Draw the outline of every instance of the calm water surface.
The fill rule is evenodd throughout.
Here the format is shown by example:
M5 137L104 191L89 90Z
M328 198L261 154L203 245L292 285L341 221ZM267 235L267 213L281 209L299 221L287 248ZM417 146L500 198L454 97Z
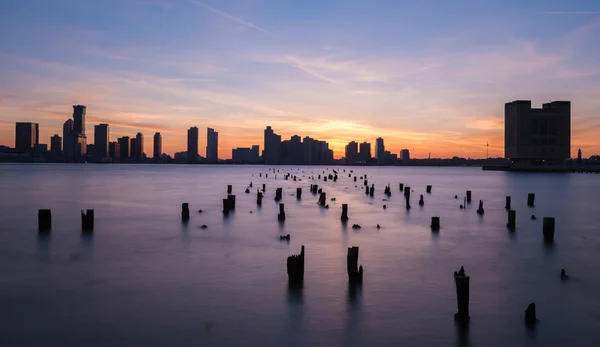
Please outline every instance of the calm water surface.
M310 172L321 173L325 167L281 167L277 179L262 166L48 165L0 164L0 346L461 346L600 346L600 231L598 227L600 175L488 173L476 168L341 168L338 182L318 182L333 200L328 210L317 207L317 198L308 192ZM456 297L452 275L462 264L471 277L470 324L467 331L455 327ZM306 246L305 284L300 292L287 289L286 256L300 251L301 244ZM360 246L359 262L365 269L364 285L357 292L349 291L345 257L349 246ZM39 238L37 231L37 209L52 208L53 226L50 238ZM542 216L556 216L555 246L549 248L542 243ZM96 226L92 237L81 235L80 209L95 208ZM369 176L377 191L371 199L347 175L350 169ZM227 184L232 184L237 198L236 211L225 219L220 211ZM523 324L524 310L532 300L537 306L540 323L535 331L528 331ZM516 233L506 231L505 195L511 195L518 216ZM277 205L273 200L276 187L282 187L287 219L283 225L277 222ZM407 213L397 185L401 182L412 186L412 209ZM188 224L180 222L181 202L189 202L193 214ZM256 208L256 188L266 182L267 188L262 208ZM468 189L473 191L473 204L463 211L458 208ZM436 235L429 228L431 216L441 216L442 229ZM341 203L348 203L350 221L346 227L340 221ZM297 182L283 180L283 170L290 170L303 179ZM484 200L485 216L479 217L475 211L478 199ZM559 278L560 268L566 268L572 279L564 284ZM536 193L536 207L525 206L528 192ZM384 202L383 188L390 183L393 196ZM295 187L303 187L302 201L295 200ZM419 193L425 195L425 207L417 206ZM283 233L292 235L289 244L278 239ZM243 192L251 180L255 184L250 195ZM426 184L434 185L432 194L425 194ZM360 231L350 228L355 223L362 225Z

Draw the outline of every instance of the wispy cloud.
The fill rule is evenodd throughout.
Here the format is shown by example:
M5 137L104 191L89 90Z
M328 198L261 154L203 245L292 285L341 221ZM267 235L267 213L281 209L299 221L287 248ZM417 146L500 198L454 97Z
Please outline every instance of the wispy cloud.
M201 7L221 16L222 17L238 23L247 27L260 31L269 35L274 35L271 32L255 24L232 15L228 13L208 5L196 0L187 0L191 3Z

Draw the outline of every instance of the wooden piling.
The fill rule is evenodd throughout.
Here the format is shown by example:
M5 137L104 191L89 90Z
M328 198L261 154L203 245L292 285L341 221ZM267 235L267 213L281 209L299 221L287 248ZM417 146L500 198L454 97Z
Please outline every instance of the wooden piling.
M424 198L422 194L421 193L420 198L419 202L418 202L420 206L423 206L424 204Z
M472 191L468 190L466 192L466 201L467 203L471 203L471 192Z
M182 203L182 208L181 215L183 220L187 220L190 218L189 205L188 203Z
M535 202L535 194L531 193L528 194L527 204L528 206L533 207Z
M508 217L507 228L511 230L514 230L516 227L516 211L514 210L509 210Z
M229 207L229 201L226 197L224 200L223 198L223 213L224 215L228 215L230 210Z
M455 286L456 286L457 302L458 312L454 315L455 320L463 323L467 323L470 319L469 314L469 283L470 277L465 275L464 267L461 266L461 268L458 272L454 272Z
M94 210L92 209L88 209L85 213L82 209L81 214L82 230L88 232L92 232L94 228Z
M426 193L431 193L432 190L432 186L431 185L427 185L426 188Z
M287 267L288 279L290 283L295 284L299 284L303 282L304 270L304 257L305 253L304 252L305 248L303 244L301 247L301 253L298 255L294 255L288 256L287 261Z
M297 200L301 200L302 192L302 188L300 187L298 187L296 191L296 194Z
M342 209L341 220L343 221L347 221L349 219L348 216L348 204L342 204Z
M399 183L399 188L400 192L403 192L404 190L404 185L403 183Z
M278 220L281 221L285 221L285 215L284 204L282 203L279 204L279 209Z
M47 232L51 231L52 219L51 214L51 210L49 209L42 209L38 210L38 231L41 232Z
M347 257L347 271L349 278L350 284L357 284L362 283L363 279L363 266L358 267L359 247L349 247Z
M280 201L282 198L282 188L276 188L276 193L274 199L276 201Z
M370 197L373 197L374 195L374 184L372 184L370 190L370 194L369 192Z
M227 194L231 194L232 192L232 185L227 185Z
M235 209L236 201L236 197L237 196L229 194L227 198L228 201L229 211L234 211Z
M326 193L321 191L320 196L318 204L321 206L325 206L326 204Z
M263 196L262 192L258 192L257 195L257 205L260 206L262 205L262 200Z
M479 202L479 206L477 212L477 214L482 215L484 214L483 202L481 199Z
M262 186L262 192L265 192L266 190L266 184L263 183Z
M511 196L506 196L505 209L510 210L511 210Z
M545 241L550 243L554 241L555 223L555 218L551 217L543 217L543 233L544 239Z
M434 230L439 230L440 228L440 217L435 216L431 218L431 229Z

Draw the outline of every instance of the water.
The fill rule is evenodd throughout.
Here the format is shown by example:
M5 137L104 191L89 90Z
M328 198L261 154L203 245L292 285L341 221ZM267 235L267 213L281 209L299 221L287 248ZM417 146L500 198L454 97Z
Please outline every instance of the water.
M288 182L259 166L33 165L0 165L0 346L455 346L597 346L600 342L600 275L600 235L598 227L600 181L597 175L484 172L476 168L352 168L359 174L366 173L376 188L374 199L364 195L360 181L358 189L340 166L339 182L317 182L327 193L330 210L320 209L307 189L312 181ZM471 278L470 323L467 331L455 327L456 295L452 275L462 264ZM299 253L301 244L306 246L305 284L300 292L287 289L286 256ZM349 291L345 257L349 246L360 246L359 263L365 267L364 285L356 292ZM53 228L49 239L37 236L37 209L52 208ZM542 243L542 216L556 216L555 246L549 248ZM95 208L96 224L93 237L81 235L80 209ZM227 184L232 184L237 198L236 212L224 220L221 210ZM511 195L517 214L517 229L513 235L506 230L505 195ZM524 310L531 301L537 304L539 324L534 332L523 324ZM282 187L287 219L282 226L277 221L278 206L273 200L276 187ZM412 186L412 209L407 213L397 185L401 182ZM190 202L191 218L187 225L180 221L181 202ZM473 190L473 204L463 211L459 209L460 200L468 189ZM278 168L294 170L299 176L322 172L322 167ZM256 188L268 184L262 208L256 208ZM344 227L340 221L341 203L349 203L349 224ZM440 234L430 232L430 216L441 216ZM536 193L536 206L528 209L526 202L528 192ZM384 184L392 184L390 201L382 201ZM485 216L479 217L475 211L478 199L484 200ZM565 268L572 278L566 284L559 280L560 268ZM303 187L302 202L292 196L297 186ZM250 180L255 184L251 194L243 194ZM425 207L417 206L419 193L425 195ZM280 242L279 235L290 233L291 242ZM425 194L426 184L434 185L432 194ZM360 231L350 228L355 223L362 225Z

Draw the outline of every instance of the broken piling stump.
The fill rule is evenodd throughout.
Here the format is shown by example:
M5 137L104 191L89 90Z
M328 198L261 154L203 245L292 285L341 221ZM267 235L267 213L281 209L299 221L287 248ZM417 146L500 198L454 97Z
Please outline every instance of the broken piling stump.
M188 220L190 216L189 208L189 204L187 203L182 203L182 208L181 215L183 220Z
M514 230L516 227L516 211L514 210L509 210L508 217L507 228L511 230Z
M533 207L535 202L535 194L531 193L528 194L527 204L528 206Z
M38 210L38 231L41 232L49 232L51 229L52 220L51 215L51 210L49 209L42 209Z
M430 226L432 230L436 231L440 229L440 217L435 216L431 218L431 226Z
M548 243L552 243L554 241L555 223L555 218L551 217L543 217L543 231L544 241Z
M81 214L82 230L86 232L92 232L94 228L94 210L92 209L86 209L88 210L84 213L82 209Z
M343 221L347 221L349 219L348 216L348 204L342 204L342 209L341 220Z
M505 209L510 210L511 210L511 196L506 196Z
M464 268L462 265L461 268L458 272L454 272L454 276L457 296L457 301L458 311L454 317L456 321L463 323L467 323L470 319L469 314L469 283L470 277L465 274Z
M279 209L278 220L281 221L285 221L285 215L284 204L282 203L279 204Z
M349 278L350 284L358 284L362 283L363 279L363 266L358 267L359 247L349 247L347 257L347 271Z
M301 253L298 255L294 255L288 256L287 261L287 267L288 279L290 283L295 284L300 284L303 282L304 270L304 255L305 255L304 251L305 249L303 244L301 247Z
M300 187L298 187L296 191L296 194L297 200L301 200L302 192L302 188Z
M431 193L432 190L432 186L431 185L427 185L426 188L426 193Z

